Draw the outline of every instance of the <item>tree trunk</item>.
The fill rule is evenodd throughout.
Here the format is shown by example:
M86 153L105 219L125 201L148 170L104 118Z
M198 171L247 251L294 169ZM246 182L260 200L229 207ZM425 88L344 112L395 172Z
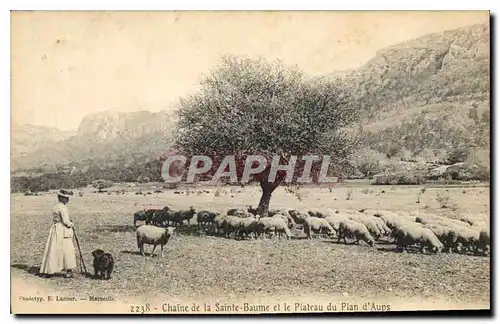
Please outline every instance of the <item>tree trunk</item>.
M262 217L267 216L267 214L272 193L276 188L278 185L274 183L269 183L264 181L260 183L262 190L262 194L258 207L258 214Z

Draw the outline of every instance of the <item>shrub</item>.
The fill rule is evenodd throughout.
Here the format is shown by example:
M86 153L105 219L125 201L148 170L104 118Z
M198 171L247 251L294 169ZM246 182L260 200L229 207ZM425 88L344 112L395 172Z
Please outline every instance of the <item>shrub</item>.
M346 200L352 200L353 191L352 189L348 189L347 194Z
M447 192L443 194L439 192L436 195L436 199L439 204L441 208L445 208L449 207L450 197L448 192Z

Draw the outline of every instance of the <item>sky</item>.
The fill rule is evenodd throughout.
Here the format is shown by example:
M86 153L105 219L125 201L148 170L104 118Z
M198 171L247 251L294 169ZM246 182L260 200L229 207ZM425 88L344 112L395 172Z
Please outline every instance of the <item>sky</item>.
M280 58L287 64L296 64L305 72L312 75L328 74L335 71L357 68L374 56L377 50L427 34L490 21L488 11L474 12L330 12L325 11L295 12L71 12L54 12L15 12L11 14L11 119L14 124L29 124L59 128L63 130L76 130L84 115L110 110L128 112L143 110L157 111L171 108L180 98L196 91L201 76L215 66L224 54L262 56L271 60Z

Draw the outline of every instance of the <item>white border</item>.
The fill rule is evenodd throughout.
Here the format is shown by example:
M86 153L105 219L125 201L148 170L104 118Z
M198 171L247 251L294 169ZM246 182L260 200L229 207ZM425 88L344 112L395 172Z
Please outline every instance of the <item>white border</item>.
M2 286L10 288L10 208L10 187L10 130L10 10L491 10L493 14L498 13L499 1L476 0L467 2L455 1L448 2L432 0L409 1L371 0L355 0L331 2L329 6L327 1L321 0L294 1L290 0L284 1L255 0L247 1L224 1L220 0L204 1L190 1L174 0L158 2L136 1L124 0L106 3L101 0L73 1L45 1L25 0L23 1L2 1L0 5L2 9L0 34L2 42L5 46L2 52L2 99L3 107L0 111L2 115L0 119L4 126L0 127L1 133L0 138L6 154L0 157L2 165L1 188L2 206L4 210L2 217L4 235L0 236L3 241L2 248L4 252L0 256L3 264L1 278L3 282ZM2 318L10 323L16 320L10 313L10 289L3 288L5 296L2 300ZM332 318L331 321L338 321L361 322L361 319L337 318ZM120 318L103 320L117 323L128 319ZM273 322L288 322L291 318L281 319L272 318ZM204 317L186 321L207 320ZM386 320L386 318L372 318L367 320ZM30 318L23 321L32 321L41 319ZM498 93L498 86L490 90ZM497 113L494 121L496 125L499 117ZM494 231L498 233L498 219ZM439 319L425 319L430 323ZM315 321L326 320L317 318L309 321ZM500 201L495 193L494 201ZM92 322L88 318L80 322ZM492 151L498 151L497 144ZM136 322L138 317L130 317ZM43 321L53 321L52 317ZM496 255L496 245L493 250ZM225 320L236 321L232 318ZM7 148L9 148L9 155L7 155ZM474 318L466 321L475 321ZM493 293L497 290L495 285ZM404 318L405 321L412 318ZM170 317L168 321L174 320ZM69 322L72 320L64 319Z

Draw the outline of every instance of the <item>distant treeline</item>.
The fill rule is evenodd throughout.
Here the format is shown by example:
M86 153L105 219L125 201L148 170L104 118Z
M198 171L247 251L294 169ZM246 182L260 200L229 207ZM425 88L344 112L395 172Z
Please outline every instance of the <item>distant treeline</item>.
M97 180L102 179L114 182L147 182L152 181L159 182L163 181L161 177L161 162L157 160L137 165L129 165L126 167L116 167L82 168L86 171L76 169L75 171L64 170L53 172L48 172L32 176L15 176L11 178L11 192L22 192L29 191L36 192L62 188L66 188L70 189L75 188L85 187Z

